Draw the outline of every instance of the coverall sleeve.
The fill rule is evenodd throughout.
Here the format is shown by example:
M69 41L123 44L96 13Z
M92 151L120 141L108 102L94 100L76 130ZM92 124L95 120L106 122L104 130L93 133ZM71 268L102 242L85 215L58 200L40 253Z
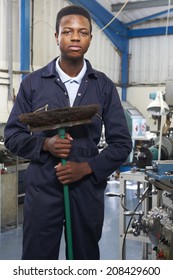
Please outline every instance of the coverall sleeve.
M132 142L124 111L116 88L112 82L108 82L106 89L105 97L102 116L105 129L105 137L107 145L98 155L94 157L87 160L93 172L93 178L95 183L99 183L104 180L119 168L127 159L131 151L132 147Z
M21 83L17 97L14 104L8 120L6 126L4 130L5 144L6 148L16 155L23 158L43 163L48 159L48 153L44 152L41 148L43 142L45 138L40 136L36 134L32 135L28 128L28 126L22 123L18 120L19 115L30 112L32 111L32 107L30 99L29 89L29 80L28 83L26 77L25 84L25 88L22 83Z

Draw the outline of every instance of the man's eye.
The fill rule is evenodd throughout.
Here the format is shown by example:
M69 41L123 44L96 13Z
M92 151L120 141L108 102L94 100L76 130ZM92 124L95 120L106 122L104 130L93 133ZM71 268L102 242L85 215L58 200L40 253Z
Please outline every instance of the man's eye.
M88 36L88 33L84 31L82 31L80 32L82 36Z
M71 34L71 31L64 31L61 33L66 34Z

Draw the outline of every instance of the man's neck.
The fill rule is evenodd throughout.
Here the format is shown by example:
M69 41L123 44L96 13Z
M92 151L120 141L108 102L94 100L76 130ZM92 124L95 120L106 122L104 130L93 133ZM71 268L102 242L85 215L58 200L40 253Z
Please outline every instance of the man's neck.
M60 56L59 65L64 72L71 77L76 77L80 72L84 64L83 59L81 60L69 60L71 61L62 59L61 58Z

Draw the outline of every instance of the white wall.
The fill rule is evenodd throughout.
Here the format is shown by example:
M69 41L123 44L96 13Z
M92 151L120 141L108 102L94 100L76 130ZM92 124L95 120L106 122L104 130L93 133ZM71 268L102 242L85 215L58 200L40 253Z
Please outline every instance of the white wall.
M173 66L173 48L172 50L173 42L173 35L166 36L162 36L139 38L131 39L129 45L129 50L130 56L129 63L130 61L129 78L129 83L133 85L154 85L161 84L165 83L168 79L170 70Z

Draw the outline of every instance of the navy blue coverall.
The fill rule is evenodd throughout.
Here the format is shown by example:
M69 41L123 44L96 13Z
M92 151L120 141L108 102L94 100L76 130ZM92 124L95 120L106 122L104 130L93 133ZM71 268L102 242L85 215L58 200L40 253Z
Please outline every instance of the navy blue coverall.
M57 134L57 130L42 131L30 133L26 125L18 121L18 116L22 114L39 110L61 108L69 106L69 100L66 88L61 81L55 69L55 64L56 58L46 66L26 76L21 83L19 91L14 105L5 128L5 145L11 152L20 157L31 160L25 176L26 192L24 203L23 248L22 259L58 259L60 242L63 230L64 220L63 186L57 179L54 166L60 162L60 159L42 150L42 145L45 138ZM71 151L68 160L80 162L88 162L93 172L93 173L76 182L69 185L73 239L74 259L100 259L99 247L98 243L101 237L104 215L104 191L107 184L106 179L111 174L125 162L131 150L131 140L124 113L117 91L112 81L104 74L93 69L87 59L87 70L79 88L74 104L74 106L93 104L99 104L99 113L92 118L91 124L86 124L69 128L69 132L73 139ZM103 122L105 126L105 134L107 145L99 154L97 146L99 142L102 130Z

